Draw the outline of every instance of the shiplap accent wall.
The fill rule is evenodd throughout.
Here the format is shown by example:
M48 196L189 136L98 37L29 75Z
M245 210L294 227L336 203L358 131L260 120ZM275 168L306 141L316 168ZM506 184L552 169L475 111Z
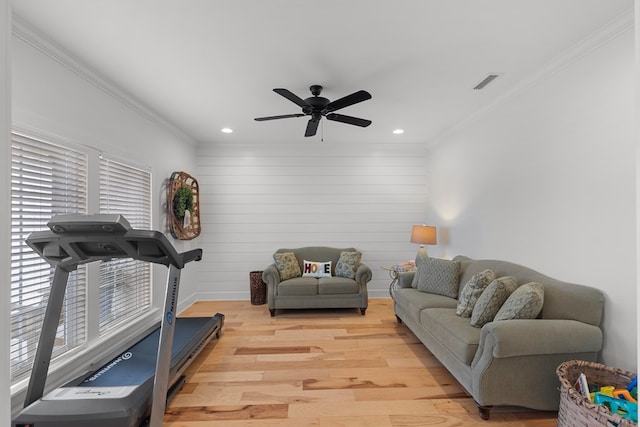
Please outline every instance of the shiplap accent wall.
M248 299L250 295L249 272L262 270L272 262L272 254L277 248L316 245L340 247L355 247L363 252L363 261L373 270L373 279L369 284L370 297L388 297L389 275L382 267L415 257L417 246L409 242L411 224L424 222L426 183L424 146L389 142L385 144L332 144L315 140L305 140L293 145L282 145L202 144L198 150L197 176L200 187L202 232L197 244L205 250L203 260L199 264L199 292L194 299Z

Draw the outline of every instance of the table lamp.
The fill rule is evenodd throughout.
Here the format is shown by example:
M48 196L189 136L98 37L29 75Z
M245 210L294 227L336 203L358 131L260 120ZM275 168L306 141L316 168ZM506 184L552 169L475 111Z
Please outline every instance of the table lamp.
M433 245L437 244L437 240L436 227L432 226L422 225L413 225L411 235L410 242L420 244L420 247L418 251L417 255L424 258L428 257L426 250L423 245Z

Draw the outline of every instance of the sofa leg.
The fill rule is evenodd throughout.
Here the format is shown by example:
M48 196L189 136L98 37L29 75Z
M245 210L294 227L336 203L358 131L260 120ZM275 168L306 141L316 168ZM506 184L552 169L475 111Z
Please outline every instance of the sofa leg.
M276 310L274 309L269 309L270 315L272 317L276 316L275 315Z
M478 407L479 413L480 418L484 420L489 420L490 418L490 411L492 407L493 406L483 406L476 403Z
M401 318L397 315L396 314L396 319L398 324L402 324L403 322Z
M364 308L360 308L360 312L362 316L363 315L364 317L367 308L366 307Z

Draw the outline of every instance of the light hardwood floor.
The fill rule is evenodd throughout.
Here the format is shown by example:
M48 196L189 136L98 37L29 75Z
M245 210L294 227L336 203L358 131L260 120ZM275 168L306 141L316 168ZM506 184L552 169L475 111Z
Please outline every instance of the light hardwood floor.
M218 311L226 316L220 339L212 341L188 369L186 385L168 405L164 426L174 427L235 426L368 426L382 427L417 426L519 426L546 427L556 426L557 413L530 411L517 408L493 408L489 422L481 420L474 402L456 381L425 348L405 325L396 323L390 299L370 299L366 315L362 317L357 309L331 310L295 310L279 311L275 318L270 316L266 305L253 306L247 301L197 302L180 315L187 316L213 315Z

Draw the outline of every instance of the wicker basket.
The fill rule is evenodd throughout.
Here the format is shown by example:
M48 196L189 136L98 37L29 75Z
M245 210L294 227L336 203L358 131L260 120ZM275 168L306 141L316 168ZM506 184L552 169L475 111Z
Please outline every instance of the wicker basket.
M617 388L625 388L635 377L634 373L592 362L576 360L570 360L559 365L556 372L560 381L560 403L558 415L558 427L584 427L611 426L626 427L637 426L637 424L616 414L612 414L605 406L595 404L578 392L573 386L581 373L584 373L589 384L604 386L613 386Z
M260 305L265 304L266 300L266 283L262 279L262 275L263 271L250 271L250 289L251 305Z

